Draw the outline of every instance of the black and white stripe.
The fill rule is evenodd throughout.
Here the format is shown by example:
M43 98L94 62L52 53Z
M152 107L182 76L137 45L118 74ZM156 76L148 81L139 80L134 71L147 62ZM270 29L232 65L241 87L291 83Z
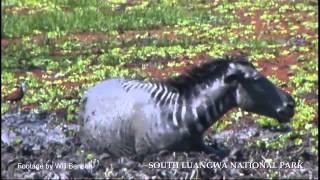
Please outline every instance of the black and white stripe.
M220 82L216 81L210 84L207 83L198 85L187 95L174 90L166 84L162 82L149 82L134 80L127 80L122 83L123 88L128 92L135 90L142 90L148 93L155 103L155 105L164 111L169 111L167 117L170 117L169 121L176 127L186 127L189 129L190 133L195 131L200 132L205 130L227 111L230 107L233 101L227 98L221 97L214 99L209 98L206 92L211 88L215 88Z

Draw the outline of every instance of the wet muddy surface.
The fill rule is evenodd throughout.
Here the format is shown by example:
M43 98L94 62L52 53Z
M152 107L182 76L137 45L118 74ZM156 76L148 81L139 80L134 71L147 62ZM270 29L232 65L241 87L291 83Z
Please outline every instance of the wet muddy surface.
M24 45L48 46L48 50L41 50L40 56L44 55L50 57L54 61L59 61L69 57L88 57L90 67L105 65L120 65L118 61L99 62L100 56L106 53L109 49L118 48L125 52L132 46L141 47L155 45L162 47L174 45L191 46L201 44L208 45L213 42L230 45L229 41L234 35L241 41L247 41L253 39L279 45L280 47L263 46L261 52L274 55L273 58L263 57L253 58L255 64L265 76L271 76L281 81L280 87L291 93L305 86L291 87L292 77L300 76L299 71L306 67L305 74L313 74L315 70L308 62L317 62L317 49L318 27L313 24L318 15L318 11L314 9L301 10L294 5L301 1L280 1L275 6L248 10L248 7L237 8L230 13L235 14L235 21L240 23L239 27L231 28L230 33L222 34L217 37L205 34L206 30L200 26L193 30L191 25L186 34L181 33L185 26L168 26L158 25L137 29L127 29L121 26L112 33L86 31L82 32L67 31L60 36L49 38L47 32L40 32L27 36L31 42L24 44L23 35L10 37L4 34L1 39L1 51L12 54L9 58L5 58L2 63L9 59L19 61L18 65L8 66L15 80L11 82L11 78L4 79L2 86L2 94L8 94L8 90L15 85L19 85L21 78L28 77L34 77L39 85L34 85L22 101L10 104L7 113L2 113L1 124L1 177L5 179L28 178L42 179L123 178L139 179L144 178L179 178L183 179L196 178L271 178L275 177L288 178L318 179L318 155L312 154L312 149L315 145L311 143L310 129L305 130L306 134L301 135L302 144L298 146L294 143L295 138L284 143L286 148L279 150L254 146L259 142L265 143L294 131L287 127L280 129L258 126L252 117L244 117L227 127L221 132L216 132L212 129L208 130L205 140L207 144L224 152L226 156L222 160L213 155L209 155L197 152L184 153L162 152L144 158L134 157L114 159L107 154L93 155L84 149L77 134L79 127L75 119L66 123L68 117L75 112L68 110L70 104L59 107L54 106L50 111L37 114L30 113L29 110L38 110L41 104L51 98L30 101L30 97L37 96L39 89L44 89L45 94L49 94L49 88L43 84L55 84L64 89L62 94L57 94L54 98L59 102L63 100L72 101L81 99L78 90L89 80L77 80L69 79L70 74L64 73L65 67L57 67L49 71L45 63L40 64L24 63L39 56L32 48L24 49ZM150 54L145 58L136 57L121 63L121 67L127 69L138 69L139 73L158 80L164 79L176 74L180 74L192 67L209 60L209 52L205 50L188 56L184 53L174 53L161 56ZM97 11L115 16L127 11L131 8L144 2L134 0L118 5L113 9L98 6ZM38 8L30 7L8 7L4 9L4 15L27 15L45 12L45 7ZM297 98L304 100L306 104L318 107L318 96L317 87L297 94ZM239 49L232 43L232 47L223 54L250 57L255 49L259 51L259 47L244 46ZM232 162L268 162L275 163L276 168L257 168L231 167ZM207 10L217 17L224 17L225 13L220 13L214 8L224 1L216 1ZM215 167L203 168L195 168L198 162L216 162ZM228 22L213 21L210 28L222 26L229 30ZM75 71L78 76L91 76L96 69L90 70L86 67L84 72ZM318 112L312 112L316 115L309 121L314 126L318 127ZM66 6L60 6L62 12L73 13L74 8ZM61 47L64 43L81 44L70 49ZM174 164L161 164L157 162L180 162L178 169L170 166ZM317 1L301 2L305 5L309 4L317 8ZM16 54L25 51L21 56L27 60L16 59ZM278 8L287 5L291 8L282 12ZM295 120L311 115L311 113L305 113ZM277 15L270 19L262 15ZM292 164L301 162L301 166L296 167ZM212 1L201 1L204 5ZM8 105L3 100L1 105ZM253 30L245 26L252 26Z
M288 142L288 147L282 150L272 150L246 146L247 142L254 142L266 138L275 138L282 134L290 132L291 128L275 129L263 128L255 124L253 120L249 118L243 118L237 123L230 126L223 131L219 133L214 134L208 131L205 140L207 144L224 152L225 156L222 160L214 155L208 155L203 153L197 152L180 153L163 151L143 158L139 157L132 157L115 159L111 157L106 153L94 155L92 159L87 157L88 152L83 147L77 134L79 127L76 123L72 124L66 124L58 123L58 118L56 113L47 113L35 114L28 112L21 112L17 113L7 113L2 116L1 147L2 158L1 159L1 178L37 178L46 179L59 178L63 179L68 178L140 178L218 178L257 177L269 178L273 176L285 178L318 178L318 170L317 166L318 158L310 152L310 148L307 142L299 148L295 147L293 142ZM252 162L271 162L273 163L263 169Z

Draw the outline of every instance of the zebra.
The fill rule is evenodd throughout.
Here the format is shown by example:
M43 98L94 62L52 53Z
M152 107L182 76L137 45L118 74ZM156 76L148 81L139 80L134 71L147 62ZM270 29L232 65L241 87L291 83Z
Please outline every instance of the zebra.
M210 60L203 64L193 68L181 75L164 80L154 81L146 81L134 79L120 78L109 79L99 83L88 90L82 100L80 115L81 139L85 146L99 153L106 152L116 157L138 155L145 155L158 152L162 150L177 151L203 151L207 153L215 153L214 149L204 144L203 139L204 132L211 126L223 115L233 108L238 107L246 111L274 118L283 123L290 121L294 114L295 102L291 95L275 86L264 76L245 58L234 56L228 56Z

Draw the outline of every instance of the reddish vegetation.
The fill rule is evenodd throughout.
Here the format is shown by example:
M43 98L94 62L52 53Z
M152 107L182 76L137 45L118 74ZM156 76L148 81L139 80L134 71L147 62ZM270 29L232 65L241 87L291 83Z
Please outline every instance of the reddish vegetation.
M254 34L256 39L283 41L287 42L292 37L288 24L289 21L298 27L297 34L308 34L312 36L317 36L317 32L315 30L306 28L301 24L305 20L313 17L303 12L296 14L292 11L281 14L284 18L278 22L267 22L260 19L266 10L257 9L252 16L245 16L246 11L243 9L237 9L235 12L239 19L240 23L247 25L253 24L255 28ZM128 68L139 68L147 62L145 72L155 79L164 79L169 77L174 73L184 73L185 71L193 66L201 64L209 59L208 54L204 52L196 55L190 58L185 56L171 57L150 57L149 61L134 60L133 63L129 63L125 65ZM178 41L179 37L175 33L176 28L168 27L160 27L162 28L143 30L132 30L126 31L119 29L118 41L123 42L121 46L127 44L144 44L144 38L149 39L156 38L170 42ZM280 80L283 82L288 82L290 76L292 76L288 70L291 65L299 65L297 58L301 55L296 52L287 56L282 56L272 60L257 60L258 66L262 68L262 73L267 76L275 75ZM89 32L79 32L75 33L70 33L62 37L57 38L53 40L53 43L60 43L71 40L76 40L85 43L90 43L102 41L108 41L113 38L105 33ZM59 79L63 80L65 77L56 77L54 75L45 76L46 72L39 70L31 70L34 76L35 76L42 80L54 81ZM227 55L236 55L244 57L250 56L250 50L246 49L235 49L225 53ZM2 49L8 47L9 44L20 44L23 40L20 38L7 39L5 37L1 42ZM88 53L101 54L101 50L97 48L93 48L88 51L72 50L71 55L80 55ZM39 44L44 43L47 34L39 34L31 37L31 42ZM21 14L28 13L33 9L28 8L12 9L9 8L4 12ZM50 49L50 55L55 56L60 56L66 54L63 50L57 49ZM69 88L78 88L81 83L74 83L64 82L62 86ZM170 67L167 65L169 61L178 63L180 67ZM267 13L278 13L276 8L274 9L269 9ZM26 72L18 72L15 76L23 76ZM309 95L304 98L309 102L313 102L314 98L308 99ZM284 86L285 90L292 91L290 87ZM277 30L278 34L276 34L270 30ZM70 11L67 7L62 9L66 11ZM161 65L163 68L157 68L157 65ZM142 38L137 37L137 35L145 36ZM240 31L237 33L241 33L241 29L233 31ZM147 33L146 38L144 33ZM277 50L282 52L282 49ZM308 42L302 38L303 41ZM34 105L29 106L33 107Z
M289 72L288 71L290 66L293 65L299 64L297 60L297 59L299 56L299 54L298 53L294 53L290 55L285 57L279 57L274 60L263 60L257 61L259 67L260 66L262 69L262 73L266 76L275 76L280 80L285 83L286 83L289 82L289 77L293 75ZM292 87L289 87L285 84L284 89L285 90L289 92L291 92L293 91Z
M297 20L296 16L293 12L288 12L282 15L288 19L277 22L270 22L268 23L260 19L264 12L263 10L256 10L253 16L245 16L245 11L242 9L236 11L236 13L239 17L240 21L244 24L254 24L255 28L255 35L257 39L273 40L277 40L277 41L281 40L288 41L291 36L290 34L291 30L289 29L288 22L289 20L298 26L297 34L308 34L312 36L316 36L316 31L305 27L300 23L309 18L314 18L309 16L305 13L299 13L300 20ZM262 73L267 76L275 75L278 79L284 82L288 82L290 76L292 76L288 70L291 65L300 64L297 60L300 54L298 53L294 53L284 57L285 56L279 57L273 60L257 60L258 66L262 67ZM269 30L276 29L280 33L274 34ZM285 87L285 90L292 92L292 87ZM237 53L232 53L230 54L242 55L236 52ZM277 11L275 9L270 11Z
M255 11L254 15L252 16L245 16L245 10L241 9L240 9L236 11L236 15L237 14L239 18L241 23L244 24L254 24L255 26L255 35L257 38L258 39L265 33L265 29L268 29L264 27L265 25L265 24L260 18L264 11L260 9Z
M7 39L1 39L1 48L5 48L6 47L11 43L15 44L15 39L9 39L11 40Z
M299 26L298 32L296 33L301 34L308 34L312 36L315 36L317 32L316 30L305 28L307 27Z
M47 74L45 71L38 69L33 69L35 70L24 71L16 72L15 75L17 78L24 76L26 76L27 72L31 72L33 75L39 79L46 80L46 81L50 81L59 80L59 79L63 80L63 77L55 77L55 74L51 75Z
M61 109L56 109L55 112L57 117L59 118L66 119L67 117L67 109L65 108L59 108Z
M313 120L316 126L318 126L318 121L319 121L318 117L318 113Z
M22 106L22 109L26 111L29 111L38 107L38 104L34 103L33 104L29 104L25 105Z
M160 37L160 39L165 39L169 41L170 42L176 40L177 40L177 38L174 33L173 29L168 27L160 27L162 28L150 29L148 31L144 30L132 30L126 31L118 30L119 34L119 39L122 40L129 41L137 38L135 37L139 34L147 33L147 37ZM165 32L167 33L164 33Z
M175 73L179 73L179 74L183 73L188 69L195 65L199 65L206 61L211 57L206 53L201 53L191 58L181 57L174 61L182 66L176 67L168 67L167 64L159 63L165 66L160 69L151 64L154 64L156 60L153 61L147 65L146 72L151 76L156 79L164 79L170 77L171 74ZM298 63L297 59L299 55L298 53L294 53L288 56L276 58L275 60L261 60L257 61L258 66L262 68L262 73L266 76L270 76L274 75L280 80L284 82L288 82L291 75L288 71L290 65L294 65ZM244 57L248 56L247 52L236 49L225 53L228 55L236 55ZM292 92L292 87L285 87L285 90Z
M249 50L243 49L233 49L233 50L226 52L225 55L239 56L247 59L248 58L250 54L249 55Z
M3 14L7 15L14 14L22 15L33 14L41 13L40 12L46 9L39 7L6 7L5 9L4 7ZM73 11L73 9L68 7L60 7L63 11L64 12L69 13Z
M301 23L309 19L315 17L310 17L307 14L302 12L298 14L294 14L293 12L288 12L281 14L284 18L285 16L287 18L283 20L278 22L267 22L263 20L261 20L261 16L264 14L264 10L259 9L255 11L253 16L245 16L245 10L241 9L240 9L235 12L239 17L240 23L248 25L253 24L255 27L255 36L257 39L272 40L287 40L291 37L290 32L292 32L289 28L288 22L292 22L296 25L298 26L297 34L308 34L312 36L316 35L316 30L305 28ZM277 30L277 34L270 31L273 30ZM270 10L272 11L276 11L273 13L280 13L275 10ZM296 20L298 19L297 16L301 20ZM268 13L272 13L274 12L270 12Z
M6 48L8 45L13 44L21 44L22 42L22 38L16 38L10 39L6 38L2 38L1 41L1 48ZM39 35L35 35L31 37L29 38L31 38L31 42L34 43L39 44L44 41L45 35L43 34L37 34Z
M62 86L67 89L73 88L77 88L82 85L81 84L80 82L64 82L63 81Z
M264 31L266 28L265 29L264 24L261 20L260 17L263 13L263 11L261 10L256 10L256 11L252 20L252 22L255 26L255 35L259 40L259 36L260 38L264 32Z
M206 53L202 53L197 55L193 57L192 56L192 61L193 63L191 64L199 65L209 60L210 58L210 56Z
M90 42L88 43L92 42L99 41L103 40L102 41L110 39L106 34L107 33L98 32L92 33L94 32L84 32L82 33L79 32L75 33L67 35L68 39L70 40L75 39L79 41L86 42Z
M210 56L206 53L201 53L197 55L192 57L191 59L185 56L180 56L174 61L180 65L179 67L168 67L167 64L164 64L164 67L160 69L155 67L154 65L148 64L146 70L147 73L152 77L159 80L164 79L165 79L171 76L172 74L177 73L181 74L185 72L192 67L195 66L199 65L209 60Z
M150 76L154 78L155 79L159 80L168 78L169 76L169 74L178 73L183 73L185 71L185 67L168 67L163 69L159 69L154 67L148 67L146 70Z
M3 13L6 14L12 14L25 15L30 13L31 12L35 12L40 10L35 8L21 7L6 7L8 8L4 8Z
M306 93L300 94L301 98L305 99L306 103L311 104L316 104L318 101L318 95L316 93L310 92L308 93Z
M297 52L286 57L280 57L275 59L277 60L265 60L257 61L258 65L262 68L262 71L264 75L269 76L275 75L278 79L284 82L288 82L291 75L288 71L290 65L298 64L297 57L298 59L298 55Z
M162 39L169 41L167 42L172 42L177 39L172 28L166 27L162 27L162 28L143 30L133 30L123 31L119 30L119 33L118 40L123 42L123 41L127 42L130 41L135 40L138 34L142 35L143 33L147 33L148 38L154 37L158 37ZM61 43L68 40L75 40L86 43L98 42L111 40L113 38L106 33L100 32L76 32L74 33L70 33L64 36L54 39L54 43ZM1 47L5 48L10 44L21 44L22 40L22 38L15 38L11 39L7 38L2 38L1 41ZM47 34L43 33L42 34L34 35L29 38L31 38L31 42L38 44L43 43L46 35ZM163 33L166 32L168 33Z
M280 57L273 60L261 60L257 61L258 65L262 68L262 73L266 76L270 76L274 75L280 80L284 82L288 82L291 75L288 71L290 65L294 65L298 63L297 59L299 55L297 52L286 57ZM177 64L182 62L182 66L176 67L168 67L166 66L160 69L150 65L148 65L146 71L153 77L157 79L165 79L173 73L182 73L195 65L199 65L205 62L211 57L206 53L201 53L191 58L183 57L176 60ZM248 57L248 52L237 49L225 53L228 55L235 55L244 57ZM291 92L292 90L289 86L285 89Z

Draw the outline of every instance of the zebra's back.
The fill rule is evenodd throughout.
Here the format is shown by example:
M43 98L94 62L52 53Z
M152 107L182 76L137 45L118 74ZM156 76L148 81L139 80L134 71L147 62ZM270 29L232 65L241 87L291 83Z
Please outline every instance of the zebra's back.
M159 151L164 149L181 151L190 149L194 142L201 141L201 136L196 135L196 138L188 132L186 125L180 118L178 122L173 113L180 114L185 112L181 111L177 112L173 109L184 109L177 106L179 95L158 82L152 82L122 79L112 79L104 81L89 89L86 94L83 100L82 111L82 126L81 133L85 144L99 152L106 151L116 156L139 154L143 155Z
M145 144L142 146L154 146L152 140L142 140L140 143L135 138L145 136L147 130L154 130L153 124L162 124L156 121L160 121L160 112L155 105L148 92L138 88L127 91L123 83L129 81L125 79L109 79L98 84L88 90L83 100L81 116L82 122L81 134L85 144L99 152L106 151L117 156L122 155L127 155L136 154L136 148L137 144ZM147 150L139 149L138 151L149 151Z

